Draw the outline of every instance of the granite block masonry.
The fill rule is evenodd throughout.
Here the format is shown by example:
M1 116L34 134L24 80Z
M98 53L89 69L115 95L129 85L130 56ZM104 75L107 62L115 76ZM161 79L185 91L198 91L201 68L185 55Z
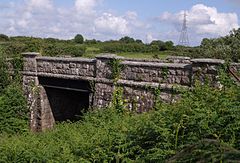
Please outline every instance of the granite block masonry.
M51 129L54 125L56 121L61 121L69 119L73 120L77 119L75 115L81 115L83 109L94 109L104 108L111 105L114 90L118 87L122 87L124 101L128 109L139 113L148 111L154 107L156 96L155 89L161 89L159 96L163 101L169 102L173 102L180 98L177 89L187 89L193 86L196 78L201 81L210 80L213 85L218 85L218 79L217 73L219 65L225 64L223 60L209 59L191 59L188 57L170 57L165 60L156 60L128 59L111 54L103 54L98 56L94 59L80 58L43 57L38 53L24 53L23 86L25 96L27 97L31 115L31 131L43 131L47 129ZM116 77L116 64L114 67L110 62L118 61L119 65L117 80ZM234 68L239 69L239 64L232 64ZM115 72L115 78L112 77Z

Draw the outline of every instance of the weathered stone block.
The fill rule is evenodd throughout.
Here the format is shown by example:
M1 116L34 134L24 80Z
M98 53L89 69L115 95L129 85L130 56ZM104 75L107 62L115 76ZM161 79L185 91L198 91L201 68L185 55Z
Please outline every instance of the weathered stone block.
M67 69L65 70L69 69L69 64L63 64L63 69Z
M70 63L69 67L72 68L76 68L76 63Z
M177 74L176 71L177 70L171 69L169 71L170 75L176 75Z
M186 85L190 85L190 81L189 77L186 76L182 76L181 79L181 84Z

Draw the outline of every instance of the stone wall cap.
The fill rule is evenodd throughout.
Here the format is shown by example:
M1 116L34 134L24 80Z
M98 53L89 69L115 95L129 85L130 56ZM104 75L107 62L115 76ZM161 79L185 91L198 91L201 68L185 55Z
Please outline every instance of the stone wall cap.
M190 57L180 56L167 56L166 60L167 59L168 60L169 59L173 59L186 60L190 60L191 58Z
M40 54L41 53L33 52L27 52L23 53L20 53L25 57L30 56L34 57L35 56L39 56Z
M115 55L117 54L104 53L106 54L100 54L95 57L98 59L124 59L124 57L120 56Z
M177 68L183 68L181 69L187 68L191 68L191 64L175 63L160 63L154 62L156 63L150 62L137 62L127 61L123 61L122 64L131 66L146 67L162 67Z
M192 59L191 62L196 63L206 63L219 64L223 64L226 62L224 60L218 59L204 58L199 58L197 59Z
M78 57L72 57L68 58L64 57L38 57L35 59L42 61L40 60L47 61L61 61L65 62L63 61L68 62L95 62L95 59L84 58Z
M234 66L240 66L240 63L232 63L229 65Z
M167 60L155 59L141 58L125 58L124 61L129 61L144 62L151 62L160 63L164 63L169 62Z

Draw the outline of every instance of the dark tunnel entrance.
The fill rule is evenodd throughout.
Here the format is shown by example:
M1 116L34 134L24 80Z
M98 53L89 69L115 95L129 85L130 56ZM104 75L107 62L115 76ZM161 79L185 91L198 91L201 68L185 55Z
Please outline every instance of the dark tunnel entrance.
M81 119L82 114L91 106L92 96L91 87L90 89L90 84L88 81L74 80L54 78L43 77L39 77L39 84L43 86L45 89L49 106L49 110L51 110L54 120L60 122L68 120L72 121L76 121Z

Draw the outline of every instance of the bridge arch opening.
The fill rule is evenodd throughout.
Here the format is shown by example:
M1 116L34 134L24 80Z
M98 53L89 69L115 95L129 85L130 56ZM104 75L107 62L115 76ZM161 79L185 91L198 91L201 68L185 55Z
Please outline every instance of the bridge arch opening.
M44 87L45 93L45 97L43 97L43 100L44 110L42 114L46 113L46 115L53 115L42 119L47 123L45 124L49 124L49 120L51 122L61 122L69 120L71 121L75 121L80 120L84 112L86 112L91 105L92 101L92 94L91 87L89 81L79 80L73 80L56 78L44 77L39 77L39 84ZM41 116L44 117L44 115Z

